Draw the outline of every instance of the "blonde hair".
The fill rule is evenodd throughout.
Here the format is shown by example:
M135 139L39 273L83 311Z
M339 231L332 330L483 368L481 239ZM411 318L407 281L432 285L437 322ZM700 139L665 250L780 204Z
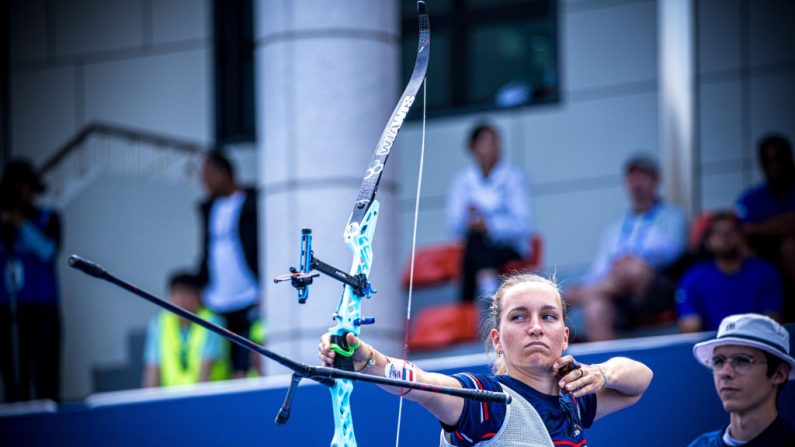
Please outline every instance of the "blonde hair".
M503 375L507 373L507 369L503 356L496 353L490 335L492 329L500 330L500 320L502 315L504 298L508 290L517 285L528 283L540 284L549 286L560 301L563 321L566 322L566 304L562 297L561 290L553 275L552 278L546 278L540 275L532 273L518 273L505 277L502 283L488 304L488 314L484 324L483 332L485 348L488 353L493 354L496 359L492 365L492 370L494 374Z

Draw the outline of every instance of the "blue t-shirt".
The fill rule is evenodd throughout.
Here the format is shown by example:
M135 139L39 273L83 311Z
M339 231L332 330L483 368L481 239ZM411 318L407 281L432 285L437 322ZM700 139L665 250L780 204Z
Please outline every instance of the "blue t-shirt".
M688 270L680 282L677 294L678 313L680 317L695 316L701 317L703 324L703 330L717 330L723 318L733 314L750 313L781 313L783 305L783 286L778 272L769 264L761 259L748 257L744 259L741 269L733 274L726 274L720 271L714 261L701 262Z
M583 428L589 428L594 421L596 409L596 396L592 394L575 399L569 394L554 396L544 394L509 376L501 375L497 376L477 374L462 373L454 375L464 388L494 391L501 391L500 384L511 388L531 404L544 422L553 442L562 444L588 447ZM490 439L499 432L506 414L506 405L502 403L486 403L465 399L462 415L457 425L453 427L443 426L446 431L451 433L452 444L458 446L473 446L480 442Z
M60 239L60 218L55 212L48 210L36 210L35 215L12 233L13 241L0 241L0 303L8 303L13 294L20 304L33 304L56 305L58 301L57 269L55 263L58 252ZM12 249L7 246L8 242L13 242Z
M775 216L789 212L795 212L795 188L783 199L776 196L770 191L767 184L762 184L750 189L741 195L736 205L739 218L745 222L754 223L758 223Z

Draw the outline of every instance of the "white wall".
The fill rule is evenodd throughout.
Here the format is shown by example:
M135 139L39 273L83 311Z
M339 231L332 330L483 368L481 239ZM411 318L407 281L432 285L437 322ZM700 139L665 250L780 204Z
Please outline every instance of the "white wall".
M71 136L88 123L95 120L118 123L200 142L210 142L212 133L212 60L210 2L206 0L75 0L70 1L12 0L11 5L10 59L12 156L23 155L40 164L50 156Z
M450 240L445 227L445 195L453 174L467 163L465 139L473 123L487 117L497 123L502 132L505 153L513 162L524 168L532 183L532 206L535 226L545 239L545 268L557 270L563 279L573 278L591 262L601 230L628 206L622 187L621 168L624 159L641 148L658 154L657 9L654 1L570 0L561 2L560 32L562 99L557 105L437 119L427 122L426 167L422 196L418 244ZM795 3L786 1L701 0L697 1L700 79L699 120L702 210L731 206L738 193L759 178L755 157L755 141L767 130L778 130L795 140L795 21ZM412 122L403 131L398 157L401 171L402 260L408 256L421 131L420 123ZM750 5L748 13L743 13L743 5Z
M207 144L213 137L211 3L207 0L12 0L10 4L11 110L12 155L29 157L39 166L83 126L93 121L110 122ZM127 338L132 331L142 331L157 308L125 292L67 268L65 259L73 252L92 258L145 289L163 297L167 275L178 267L194 267L197 263L199 220L194 206L202 191L195 187L115 174L101 176L69 202L63 203L64 245L59 261L64 331L62 398L77 399L92 392L92 368L128 364ZM244 165L243 179L253 180L253 150L235 152L235 159Z
M795 142L795 61L795 3L785 0L765 0L749 2L738 0L700 0L698 4L700 53L698 62L701 88L700 95L701 195L702 209L710 209L728 206L744 188L762 179L756 153L756 144L761 136L770 131L782 132Z

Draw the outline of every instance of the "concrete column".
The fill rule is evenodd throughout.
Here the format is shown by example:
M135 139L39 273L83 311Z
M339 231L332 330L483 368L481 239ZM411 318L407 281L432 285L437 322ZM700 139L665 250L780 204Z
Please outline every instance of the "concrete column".
M270 279L298 265L301 228L313 229L315 256L347 272L353 256L343 241L343 233L370 156L399 96L399 48L398 3L393 0L334 2L315 0L258 0L255 5L259 185L261 192L262 273L269 348L295 359L316 364L318 339L332 324L331 316L341 297L342 283L325 276L316 278L306 305L298 305L295 290L285 283L274 285ZM382 207L374 241L374 261L370 279L379 293L363 304L363 315L376 317L376 324L363 329L362 336L388 354L397 354L402 343L405 305L398 283L401 261L397 257L396 160L389 160L377 197ZM268 374L287 372L270 361L266 367Z
M658 2L659 68L659 108L661 161L666 198L683 207L690 217L699 211L699 191L697 179L698 160L696 114L696 51L695 6L690 0L667 0Z

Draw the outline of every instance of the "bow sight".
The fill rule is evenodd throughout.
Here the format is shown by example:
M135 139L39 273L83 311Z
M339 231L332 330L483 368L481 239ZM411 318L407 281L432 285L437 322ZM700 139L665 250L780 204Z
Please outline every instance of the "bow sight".
M354 294L362 298L368 298L378 292L372 288L365 273L351 275L324 262L315 257L312 248L312 229L302 229L300 248L299 270L294 267L289 268L290 273L280 275L274 278L274 284L290 280L292 286L297 290L299 304L305 304L309 293L309 286L313 283L313 279L323 273L351 287ZM373 318L364 318L353 323L357 326L375 323Z

